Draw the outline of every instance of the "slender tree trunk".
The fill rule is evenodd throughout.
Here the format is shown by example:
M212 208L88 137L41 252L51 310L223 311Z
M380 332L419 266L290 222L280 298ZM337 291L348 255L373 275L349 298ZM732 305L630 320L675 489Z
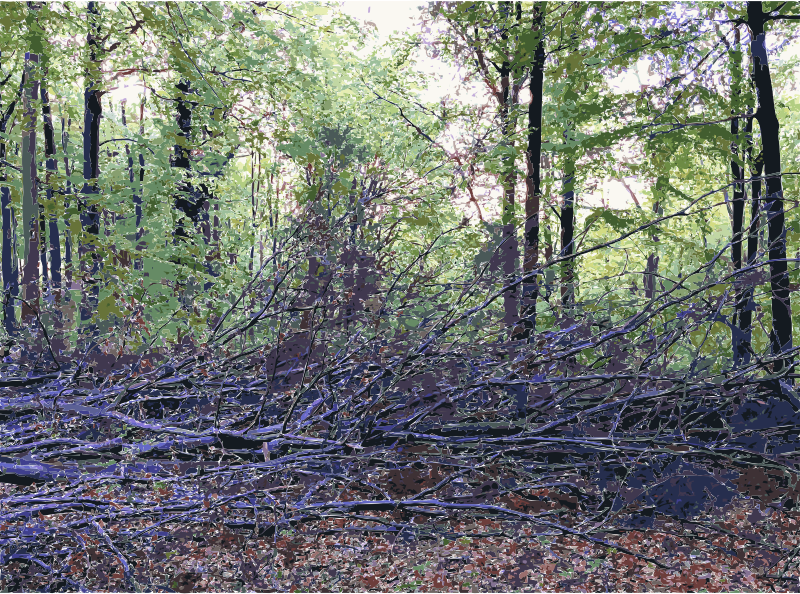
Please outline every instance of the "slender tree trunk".
M135 205L136 225L136 248L137 252L145 249L145 244L141 241L144 234L142 226L142 205L144 189L143 185L145 170L145 165L144 154L140 151L138 156L139 168L139 176L138 193L135 193L133 199ZM144 133L144 116L145 94L140 105L140 118L139 135L143 137ZM134 268L138 270L143 270L143 258L137 257L134 264Z
M205 201L192 179L191 147L194 141L192 127L192 119L194 110L197 106L197 102L189 99L194 92L188 79L182 78L176 86L180 94L177 103L176 118L178 125L178 136L179 140L174 147L174 155L172 161L172 167L183 170L183 179L178 182L175 195L175 210L183 214L188 221L189 229L185 220L179 219L175 227L175 237L193 244L195 235L200 225Z
M133 156L128 142L125 146L128 168L128 179L132 194L132 200L135 206L139 206L138 189L135 185L134 162ZM125 250L120 250L120 257L124 266L129 267L133 264L132 254ZM123 127L127 128L126 100L121 100L121 115Z
M264 229L262 226L258 231L258 269L261 270L261 268L264 264Z
M753 159L752 150L752 116L746 120L745 135L747 150L747 161L750 167L751 178L751 205L750 222L748 227L747 250L747 267L752 266L756 263L759 251L759 244L761 176L763 171L763 162L760 153ZM744 289L740 301L742 305L739 320L739 328L741 332L740 340L742 357L741 362L744 366L749 364L751 359L752 321L752 313L755 309L754 294L755 286L749 283Z
M14 240L14 218L9 187L3 183L0 187L0 206L2 210L2 281L5 292L3 309L4 321L4 326L8 335L13 337L16 333L15 298L19 296L18 285L18 273L16 248ZM8 125L14 112L17 102L16 98L10 101L0 121L0 134L6 135L8 129ZM0 135L0 160L5 161L7 153L7 145L4 137ZM0 164L0 182L7 182L7 170L5 165ZM21 94L24 89L19 89Z
M103 232L106 239L107 248L106 249L111 255L112 262L116 264L119 260L117 248L116 244L110 243L111 229L112 226L116 225L117 217L115 212L111 212L103 205L99 207L100 214L100 218L103 224ZM110 158L111 156L110 151L107 148L106 155Z
M753 79L758 100L758 109L756 115L761 133L766 191L764 208L768 226L772 313L771 343L773 356L792 349L792 324L788 269L786 259L786 233L781 170L781 155L778 118L776 114L772 84L767 57L764 27L766 19L761 2L751 2L747 2L748 24L751 30L751 53L753 57ZM774 371L779 372L792 363L792 357L788 356L774 363Z
M251 205L253 234L253 243L251 247L249 266L249 270L252 275L253 271L256 239L258 233L256 220L257 220L256 192L255 189L255 153L251 151ZM309 260L309 265L311 265L313 258ZM309 274L311 274L311 268L309 268Z
M655 298L656 288L656 279L658 272L659 256L654 252L648 256L643 283L644 281L645 298L649 300ZM658 214L660 207L660 203L657 199L653 206L653 212ZM652 240L656 243L660 242L657 235L653 235ZM657 188L660 189L660 185L661 179L657 184Z
M738 140L740 129L740 122L738 117L733 117L730 126L731 134L736 140L731 145L731 173L734 178L732 208L732 233L731 256L734 273L742 268L742 251L744 216L744 169L739 163L739 152L740 144ZM731 90L732 114L737 115L741 109L740 100L740 87L742 76L741 66L740 33L738 27L735 31L734 47L730 57L731 61ZM741 282L734 276L736 303L732 327L732 348L735 364L739 364L744 356L741 332L738 327L743 301Z
M503 191L502 218L502 231L503 243L500 251L504 284L509 283L518 272L519 249L516 233L515 214L514 216L515 202L516 168L513 157L504 155L502 179ZM500 108L500 118L504 144L509 152L513 152L513 134L515 130L515 115L516 94L512 88L512 67L508 59L504 59L500 71L502 91L502 104ZM504 325L512 336L519 319L517 287L505 291L503 299L504 315ZM501 2L501 12L505 17L503 24L504 30L502 34L504 50L509 54L507 29L511 11L511 2L506 0Z
M527 192L526 205L525 238L523 271L526 275L533 272L538 262L539 242L539 215L541 199L541 158L542 136L542 106L545 51L544 43L545 3L540 1L533 6L533 28L540 36L537 44L531 69L530 88L531 98L528 110L528 143L526 155L527 166L526 187ZM529 340L536 327L536 303L538 295L538 284L535 277L524 284L522 290L522 304L521 315L524 329L521 338Z
M179 141L174 147L172 166L185 171L183 179L179 184L178 191L175 201L176 208L184 213L190 219L196 222L197 216L194 189L189 180L191 170L190 147L192 136L192 112L193 104L188 99L188 95L192 91L188 80L182 80L175 86L180 93L177 103L177 114L176 119L179 130L177 134ZM189 234L185 228L185 223L182 218L176 226L175 235L179 237L188 238Z
M67 154L69 142L68 130L71 125L71 118L65 122L65 117L61 117L62 127L62 147L64 155L64 163L66 182L64 201L65 222L65 233L64 270L66 278L67 289L71 290L76 288L74 285L72 255L73 238L70 230L69 211L69 205L70 197L73 193L73 188L70 178L72 172ZM65 294L66 300L70 300L71 293L68 290Z
M42 86L41 92L43 105L43 125L47 173L46 180L47 203L52 204L55 196L58 192L53 189L53 179L57 172L57 161L55 157L56 153L50 103L46 88ZM52 286L56 300L60 302L62 282L60 241L57 216L52 212L48 218L48 232Z
M748 162L750 163L752 180L751 185L751 205L750 222L748 230L747 259L748 266L755 264L759 251L759 243L760 211L761 207L760 203L762 183L760 179L763 173L763 160L761 152L752 158L752 141L748 140ZM752 131L752 118L748 118L746 132L749 139Z
M87 15L89 22L89 30L87 41L89 48L90 67L86 74L84 97L83 170L84 184L82 191L84 198L84 207L82 211L82 226L84 231L94 236L89 246L82 242L79 252L83 255L91 253L92 266L86 278L91 290L86 296L86 302L81 311L81 319L85 321L90 319L96 310L99 296L99 281L96 277L100 267L99 238L100 220L98 206L92 203L99 193L99 135L102 112L100 97L100 84L98 48L100 41L99 9L96 2L88 2Z
M45 296L46 301L49 295L50 285L48 269L47 253L48 235L46 227L45 204L37 200L39 213L39 256L41 264L41 280L42 290Z
M568 258L574 254L574 213L575 195L574 191L575 177L575 164L572 156L567 156L567 160L564 170L564 185L563 202L560 215L562 247L560 257ZM562 262L562 274L561 293L562 307L565 315L574 301L574 260L570 259Z
M39 100L39 80L35 78L39 62L39 55L26 52L25 59L23 104L24 108L21 149L22 155L23 209L23 223L25 247L23 275L22 280L24 298L28 303L22 307L22 319L24 323L35 324L35 316L39 309L39 239L38 208L37 163L36 157L37 143L37 128L34 102Z
M659 257L655 251L648 256L643 281L645 296L646 299L651 300L655 297L656 291L656 279L658 272ZM659 177L656 182L656 191L660 193L663 189L664 184L669 181L662 177ZM653 212L658 215L660 208L660 200L655 200L653 207ZM658 236L654 234L652 237L653 242L657 244L659 240Z

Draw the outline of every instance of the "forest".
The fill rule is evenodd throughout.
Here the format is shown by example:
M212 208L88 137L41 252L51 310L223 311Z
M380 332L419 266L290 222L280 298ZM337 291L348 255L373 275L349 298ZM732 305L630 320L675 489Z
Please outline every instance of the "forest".
M435 1L420 5L393 33L373 22L403 3L374 3L358 18L351 2L116 2L0 2L0 178L2 306L0 369L0 590L54 592L333 591L800 591L800 401L794 328L800 327L800 186L800 5L796 2Z

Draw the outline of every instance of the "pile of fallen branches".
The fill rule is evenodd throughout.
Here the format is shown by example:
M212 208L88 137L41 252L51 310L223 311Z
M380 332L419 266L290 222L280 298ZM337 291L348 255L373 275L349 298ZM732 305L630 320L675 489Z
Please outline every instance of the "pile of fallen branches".
M288 257L294 234L265 263L226 313L212 320L206 339L177 345L173 352L114 355L102 351L92 337L83 356L60 359L43 324L38 347L6 359L0 381L0 483L0 563L2 588L89 590L103 588L176 589L162 568L171 556L245 540L257 548L287 532L380 535L391 541L488 536L460 530L466 520L489 520L516 535L523 527L528 537L561 535L628 554L667 570L671 563L621 543L619 536L633 529L658 530L665 522L684 521L690 531L742 539L777 556L763 574L780 580L797 574L793 545L730 532L720 521L742 498L752 497L778 510L790 510L797 500L799 402L793 388L794 365L772 374L772 358L755 356L732 367L699 355L683 365L673 353L692 337L705 336L695 348L700 354L711 324L727 320L721 312L732 310L730 292L709 291L732 282L712 275L713 261L693 273L706 279L690 287L685 280L625 315L601 319L580 303L549 312L526 340L509 340L495 310L504 295L543 271L493 284L482 273L465 283L437 286L433 272L404 277L437 243L380 287L381 262L352 247L330 249L339 259L298 249ZM239 563L250 568L238 578L250 588L270 586L277 570L272 556ZM308 273L297 290L298 262L306 262ZM719 545L724 554L737 555L735 547Z

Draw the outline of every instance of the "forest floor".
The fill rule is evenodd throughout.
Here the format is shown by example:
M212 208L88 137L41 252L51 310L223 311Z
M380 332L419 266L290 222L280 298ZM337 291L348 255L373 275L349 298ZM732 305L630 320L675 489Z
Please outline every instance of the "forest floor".
M800 514L786 514L767 508L763 515L758 505L741 505L729 513L730 521L719 525L730 530L731 535L705 533L685 537L682 523L667 519L659 530L629 531L623 534L608 535L608 539L636 552L660 560L667 568L625 553L568 536L536 537L528 527L509 532L507 525L487 519L468 524L454 522L450 529L471 532L475 535L453 541L442 539L404 543L397 539L392 542L381 536L318 536L284 532L272 542L259 543L259 549L276 566L273 588L283 591L415 591L432 592L535 591L612 592L659 591L758 592L799 590L797 569L780 575L787 562L786 556L752 544L754 540L782 544L785 549L797 546ZM210 576L202 576L195 589L227 589L222 581Z
M536 535L528 525L485 519L415 519L423 534L440 534L427 538L364 532L363 527L381 525L342 519L321 521L260 537L255 530L228 529L222 522L228 510L222 505L216 523L164 522L162 532L150 537L150 545L126 554L138 591L271 591L300 592L410 591L435 592L531 591L602 592L614 591L737 592L800 591L800 568L792 564L799 549L800 512L775 509L754 499L740 499L725 510L726 522L701 517L689 522L656 516L653 530L614 530L612 518L604 527L603 539L653 560L642 558L568 535ZM120 558L110 553L103 538L89 530L81 530L87 549L64 560L68 574L93 591L130 591ZM52 580L43 572L35 577L38 566L11 560L0 576L0 591L15 591L23 574L26 586L53 587ZM549 504L563 525L579 527L573 512L554 501ZM114 500L121 495L112 484L86 493L87 497ZM123 531L123 522L98 522L112 540ZM167 487L153 489L154 504L170 494ZM30 488L4 485L5 495L22 494ZM442 532L471 534L451 540L441 537ZM60 524L64 516L40 516L41 520ZM391 512L364 514L391 520ZM128 520L124 528L137 528ZM142 530L153 525L142 521Z
M282 431L279 423L293 398L273 398L268 427L246 435L232 430L251 422L262 400L241 395L258 383L247 377L210 379L202 367L190 377L204 390L177 392L190 375L139 377L128 399L120 387L89 380L68 391L62 373L4 379L0 474L0 591L292 592L515 591L706 591L741 592L800 591L800 485L796 477L798 443L779 443L785 434L796 440L800 414L778 399L744 403L729 417L739 436L754 436L742 446L731 438L718 454L707 445L720 437L720 430L691 421L696 441L622 450L596 439L583 464L574 437L537 436L540 443L515 440L520 422L502 425L511 438L486 438L511 412L496 405L449 425L450 408L431 424L444 435L469 434L444 448L425 432L382 441L377 430L361 443L325 441L323 418L302 426L302 436ZM299 407L300 423L320 401ZM770 444L759 432L770 426Z

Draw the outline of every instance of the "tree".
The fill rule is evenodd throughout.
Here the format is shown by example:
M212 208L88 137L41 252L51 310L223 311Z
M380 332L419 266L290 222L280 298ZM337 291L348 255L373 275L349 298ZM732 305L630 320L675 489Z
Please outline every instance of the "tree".
M62 117L61 123L62 127L61 139L64 162L64 171L66 178L66 182L64 190L64 213L65 217L64 222L65 229L64 238L64 270L68 291L64 293L69 301L69 290L73 289L74 277L73 278L72 248L74 240L70 229L69 220L70 200L75 200L73 189L73 185L70 179L72 172L68 155L69 141L68 130L69 126L65 126L65 119Z
M748 117L745 124L746 162L750 171L751 201L750 220L747 231L747 266L752 267L756 265L759 254L760 210L761 178L763 171L763 161L760 154L753 156L752 127L753 117ZM741 333L738 351L741 357L741 362L744 366L750 363L752 348L752 313L755 309L754 292L755 288L751 283L747 283L743 289L740 305L739 329ZM744 168L741 169L742 175L744 175ZM748 115L752 116L751 109Z
M775 18L764 13L762 2L747 2L747 23L751 33L751 54L753 58L753 69L752 76L759 105L754 117L759 123L762 145L763 173L765 181L764 210L767 221L769 244L770 280L772 312L772 328L770 333L773 356L792 350L792 323L788 269L786 259L786 236L779 127L766 48L765 24ZM776 360L774 371L779 372L792 364L792 356Z
M18 98L13 98L7 102L0 121L0 178L0 207L2 211L2 273L2 279L4 290L3 308L4 326L8 336L14 336L16 332L15 307L14 299L19 296L18 287L18 276L16 252L16 226L14 222L14 213L11 203L11 194L10 189L4 182L8 182L7 165L7 142L5 136L9 130L8 125L14 113ZM3 88L9 82L10 76L3 81ZM20 86L19 95L24 91Z
M24 323L32 324L39 309L39 250L40 234L38 199L37 149L37 121L34 101L39 102L39 82L38 75L39 53L26 52L25 59L23 106L24 106L21 143L23 195L23 223L25 254L22 278L23 293L25 301L22 311L22 319ZM31 13L36 9L30 8Z
M499 263L504 275L504 282L511 284L504 294L503 303L505 325L513 335L519 320L519 297L516 283L510 283L519 270L519 251L515 210L516 204L516 183L517 177L515 140L518 115L517 107L520 89L529 72L529 65L521 62L523 54L520 39L522 24L521 4L503 0L495 6L491 3L475 3L450 6L446 3L441 3L440 10L456 34L464 43L480 74L496 102L500 137L494 153L499 157L496 168L501 181L503 195L501 205L502 244L499 248Z
M102 116L100 66L101 39L100 34L100 11L96 2L88 2L86 13L89 30L87 36L87 56L84 86L83 133L83 173L84 183L81 190L82 202L80 206L83 231L94 237L88 238L83 234L78 251L82 266L87 253L91 258L91 268L83 272L84 283L89 285L89 293L83 292L87 302L81 307L81 321L89 321L97 307L99 292L98 278L101 262L99 239L100 229L100 212L97 202L100 192L99 182L100 174L100 124Z
M734 273L742 269L742 252L745 198L744 173L744 168L740 163L743 156L739 154L740 122L739 114L741 110L741 91L740 86L743 80L741 65L742 55L740 47L740 31L736 27L734 43L730 49L731 93L731 111L732 115L730 127L731 136L736 139L731 145L731 172L733 180L731 257ZM732 333L732 351L736 360L744 359L744 346L740 342L739 318L742 314L741 309L743 300L740 288L736 287L736 306L731 327Z
M45 178L47 205L55 211L59 205L55 203L55 198L61 191L54 189L55 179L57 172L56 148L50 104L46 87L42 85L41 91L42 99L42 113L47 174ZM56 212L51 212L48 217L48 236L50 259L50 265L52 282L51 287L59 301L62 284L60 239Z
M560 214L561 236L561 248L559 256L564 259L562 266L562 278L561 297L563 310L566 316L571 303L574 303L574 264L572 258L575 251L574 232L575 210L575 163L568 155L563 173L563 201ZM565 138L570 134L567 130Z
M503 154L501 161L503 196L502 203L503 245L501 249L503 273L506 283L515 277L519 268L519 251L515 211L516 201L516 155L514 139L516 132L518 98L524 69L520 67L517 57L518 51L518 32L514 44L510 41L510 32L521 27L521 2L516 3L516 22L512 21L512 1L502 0L497 8L501 19L500 28L501 43L499 49L502 61L498 71L501 92L498 96L500 125L502 136L501 150ZM519 318L517 286L511 286L504 295L504 323L512 334ZM476 31L476 43L481 41Z
M195 186L190 182L191 170L192 122L192 115L194 104L188 97L193 93L188 79L184 79L175 86L179 93L176 103L177 114L176 119L179 131L177 135L178 141L175 145L172 166L185 171L182 181L178 185L178 193L175 199L176 208L184 214L192 223L198 224L200 210L203 206L203 200ZM184 229L185 224L179 220L175 232L176 237L189 238L188 232Z
M539 214L541 206L542 106L544 92L545 40L544 34L546 2L534 3L533 11L532 28L537 37L530 42L535 44L531 68L529 89L531 97L528 109L526 163L527 167L526 184L527 196L525 206L525 234L523 272L527 277L534 271L538 262L539 250ZM535 278L523 284L521 317L525 327L522 338L528 339L536 328L536 305L538 286Z

